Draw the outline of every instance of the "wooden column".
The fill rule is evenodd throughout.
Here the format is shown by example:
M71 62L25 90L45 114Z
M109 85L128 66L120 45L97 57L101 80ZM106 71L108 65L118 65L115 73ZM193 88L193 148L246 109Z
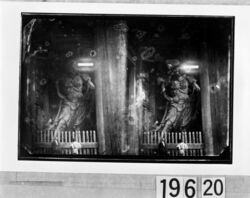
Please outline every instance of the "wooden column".
M103 87L102 80L102 69L106 64L106 62L104 62L105 58L105 48L104 44L105 40L104 28L102 24L101 23L97 23L95 31L95 46L96 44L97 57L95 61L95 76L96 94L95 92L96 98L96 113L97 131L98 151L100 155L105 154L106 154L106 150L105 146L106 142L105 140L104 125L104 121L103 100L103 95L102 91Z
M124 142L125 130L125 112L126 90L127 52L127 39L126 35L127 27L125 23L121 21L114 22L104 21L100 21L97 25L96 34L97 60L96 59L97 75L97 86L99 86L97 100L98 105L97 110L99 114L97 117L99 117L98 122L100 133L98 136L98 141L101 141L102 146L105 146L105 154L112 155L120 155L121 153ZM106 140L100 140L100 138L104 139Z
M139 153L139 136L137 132L136 131L137 118L136 109L136 65L131 66L128 79L129 83L128 96L128 104L129 102L128 112L129 112L128 116L127 137L128 141L127 143L129 146L130 147L127 153L131 155L138 155Z
M205 42L202 48L202 59L200 67L200 78L201 92L201 96L202 116L202 122L203 134L205 146L205 154L208 156L213 156L214 154L213 136L212 129L211 109L210 97L209 80L209 74L208 70L209 64L208 53L206 44Z

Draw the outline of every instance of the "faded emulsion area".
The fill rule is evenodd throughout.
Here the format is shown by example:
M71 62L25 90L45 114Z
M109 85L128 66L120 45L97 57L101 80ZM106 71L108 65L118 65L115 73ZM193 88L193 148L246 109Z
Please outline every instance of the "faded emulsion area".
M42 14L22 13L22 48L20 86L19 127L19 159L119 161L178 162L214 162L231 163L232 155L232 90L234 21L234 17L164 16L117 15L92 15Z

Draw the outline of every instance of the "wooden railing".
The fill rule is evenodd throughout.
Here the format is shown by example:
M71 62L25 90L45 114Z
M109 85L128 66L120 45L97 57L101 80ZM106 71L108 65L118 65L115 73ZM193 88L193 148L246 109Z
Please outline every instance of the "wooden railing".
M71 146L74 139L81 144L81 148L78 151L78 155L97 155L97 149L98 145L96 135L96 131L94 130L90 130L86 131L60 131L59 135L58 136L58 144L56 148L57 153L60 154L66 155L70 155L72 154L72 150ZM41 130L43 131L38 131L34 137L34 152L37 154L51 154L55 153L55 148L53 148L53 144L52 143L54 135L54 131L52 130Z
M167 152L166 155L173 156L178 156L179 152L177 146L180 140L185 143L186 143L188 147L189 148L185 150L185 152L184 156L202 156L204 155L203 151L204 146L202 136L202 132L200 131L192 131L188 132L172 132L166 133L168 134L162 137L165 139L166 147ZM157 131L150 131L148 132L144 132L143 134L141 147L141 153L145 155L158 155L158 146L161 140L161 132Z

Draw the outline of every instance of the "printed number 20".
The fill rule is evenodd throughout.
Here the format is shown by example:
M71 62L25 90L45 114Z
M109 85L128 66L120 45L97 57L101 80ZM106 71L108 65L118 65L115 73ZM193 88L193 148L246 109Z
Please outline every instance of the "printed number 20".
M224 191L225 191L224 187L224 183L222 179L216 178L205 178L207 179L203 179L202 184L202 197L224 197Z

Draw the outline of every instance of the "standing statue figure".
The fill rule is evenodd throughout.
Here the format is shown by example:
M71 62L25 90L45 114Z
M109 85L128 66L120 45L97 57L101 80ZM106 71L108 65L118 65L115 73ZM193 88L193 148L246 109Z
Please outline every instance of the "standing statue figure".
M194 78L183 73L182 73L178 67L173 67L175 68L171 69L167 79L162 83L162 93L164 97L167 101L167 103L164 115L159 126L157 126L156 131L161 131L161 136L163 142L167 133L171 130L185 130L192 118L193 110L192 100L190 92L195 90L199 92L200 88Z
M95 87L91 80L91 78L87 75L84 76L80 75L75 75L74 77L70 78L66 78L63 83L63 93L60 88L59 83L59 81L56 81L56 85L57 95L58 95L60 99L60 103L57 115L56 116L50 129L54 129L54 142L58 142L58 136L60 133L60 131L65 131L63 130L68 129L79 130L80 125L85 118L86 110L86 104L84 104L84 97L88 94L90 89L94 89Z

